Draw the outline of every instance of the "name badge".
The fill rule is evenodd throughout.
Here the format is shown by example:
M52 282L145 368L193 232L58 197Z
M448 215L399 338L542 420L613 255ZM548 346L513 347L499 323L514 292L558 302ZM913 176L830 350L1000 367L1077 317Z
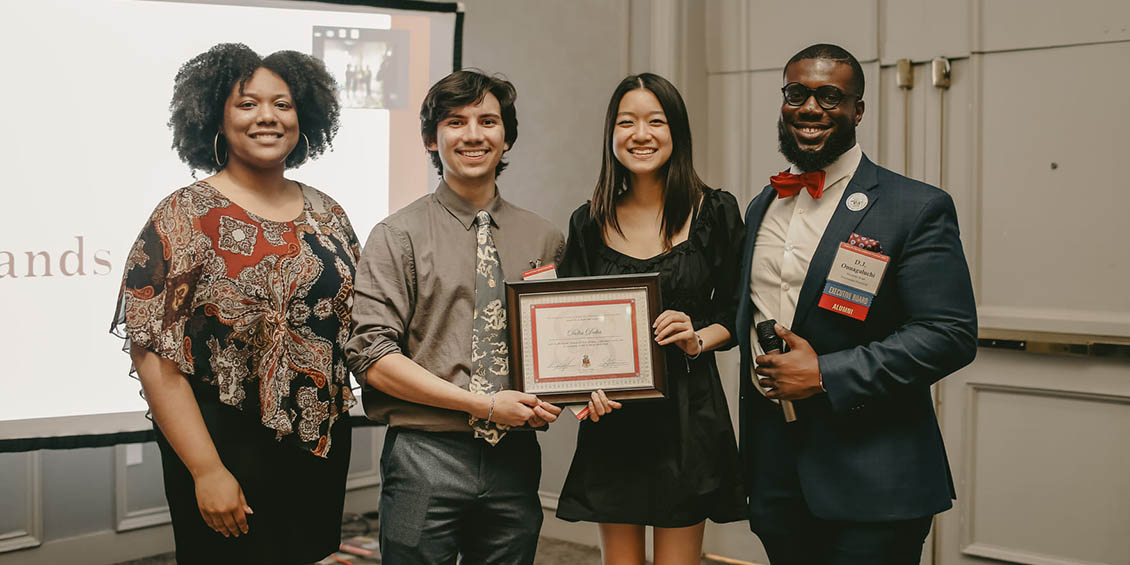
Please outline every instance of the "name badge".
M551 264L528 270L522 273L522 280L536 280L555 279L557 278L555 264Z
M865 320L889 262L888 256L873 252L845 243L841 243L826 282L823 293L818 304L819 307L859 320Z

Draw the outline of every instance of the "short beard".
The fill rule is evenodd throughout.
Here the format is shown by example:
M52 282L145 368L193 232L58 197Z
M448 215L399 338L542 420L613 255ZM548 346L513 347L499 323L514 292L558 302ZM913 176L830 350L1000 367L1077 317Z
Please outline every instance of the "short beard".
M841 129L832 133L821 150L817 151L806 151L800 148L794 137L784 124L782 117L778 119L778 132L779 150L789 162L796 166L802 173L823 170L833 163L844 153L855 145L854 129Z

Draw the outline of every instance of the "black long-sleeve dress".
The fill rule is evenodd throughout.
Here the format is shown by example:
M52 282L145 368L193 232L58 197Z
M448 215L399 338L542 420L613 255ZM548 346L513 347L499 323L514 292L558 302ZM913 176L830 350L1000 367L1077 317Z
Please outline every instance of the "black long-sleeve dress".
M713 351L690 361L674 344L665 347L668 382L667 399L630 402L595 423L587 420L580 425L577 448L558 504L557 517L567 520L682 527L710 519L718 523L745 519L746 513L736 442ZM591 218L587 202L574 212L570 221L568 240L559 271L561 276L591 276L659 272L663 307L688 313L696 330L718 323L734 335L740 263L744 229L735 196L721 190L706 189L697 217L692 219L688 239L665 253L643 260L616 252L605 244L600 228Z

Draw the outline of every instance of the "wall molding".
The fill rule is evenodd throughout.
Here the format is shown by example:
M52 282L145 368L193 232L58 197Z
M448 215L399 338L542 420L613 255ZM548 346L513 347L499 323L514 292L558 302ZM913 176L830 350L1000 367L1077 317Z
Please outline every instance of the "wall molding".
M127 455L128 444L119 444L114 447L114 499L115 531L123 532L171 523L171 516L167 504L137 509L129 509L128 493L129 489Z
M369 442L371 446L369 464L369 469L355 473L347 474L346 491L350 491L365 488L377 486L381 485L380 468L380 455L383 444L383 437L378 441L377 427L361 428L359 429L369 430Z
M1072 391L1068 390L977 382L969 382L967 386L965 406L964 437L962 452L964 481L970 485L975 482L977 463L975 459L977 440L977 410L980 393L987 392L1071 400L1079 400L1130 405L1130 396L1126 395ZM976 517L976 500L972 495L973 487L969 486L970 491L965 496L966 503L959 506L960 521L959 546L963 555L1000 560L1031 565L1097 565L1092 562L1066 559L1062 557L1031 552L1020 548L1010 547L976 541L974 537L974 525Z
M650 71L667 78L679 88L683 90L683 75L680 63L680 54L682 50L682 35L681 23L684 9L681 0L653 0L651 4L650 49Z
M1018 563L1034 565L1106 565L1099 562L1068 560L1035 553L1025 552L1020 550L989 544L975 543L962 549L963 554L1005 561L1012 563Z
M979 304L978 309L980 327L991 328L1107 336L1130 337L1130 314L1116 311L1100 311L1073 309L1060 309L1029 307L999 306L988 304Z
M7 532L0 533L0 554L17 550L40 546L43 538L43 502L39 452L27 452L26 457L25 493L26 507L24 528Z
M174 551L174 538L171 524L161 524L154 526L120 532L110 529L65 538L46 541L33 548L7 553L0 553L0 565L57 565L61 563L77 563L76 556L81 556L82 563L119 563ZM345 507L347 512L361 512L375 507L380 491L360 491L346 496Z
M170 552L174 547L173 535L171 523L156 527L140 529L119 533L111 529L67 538L47 541L36 548L8 554L0 554L0 565L53 565L79 562L75 556L81 556L81 563L117 563Z

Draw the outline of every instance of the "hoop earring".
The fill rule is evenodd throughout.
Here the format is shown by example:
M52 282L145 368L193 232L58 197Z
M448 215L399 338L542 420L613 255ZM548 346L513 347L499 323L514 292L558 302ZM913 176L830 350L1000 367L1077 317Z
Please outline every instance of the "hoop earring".
M223 168L226 164L228 156L226 151L225 154L225 158L224 162L221 162L218 156L218 140L219 134L218 130L214 137L213 147L214 151L214 158L215 162L219 168Z
M293 166L298 166L304 164L307 160L309 156L310 147L310 143L305 133L300 132L300 134L305 141L306 145L303 157L299 162Z

